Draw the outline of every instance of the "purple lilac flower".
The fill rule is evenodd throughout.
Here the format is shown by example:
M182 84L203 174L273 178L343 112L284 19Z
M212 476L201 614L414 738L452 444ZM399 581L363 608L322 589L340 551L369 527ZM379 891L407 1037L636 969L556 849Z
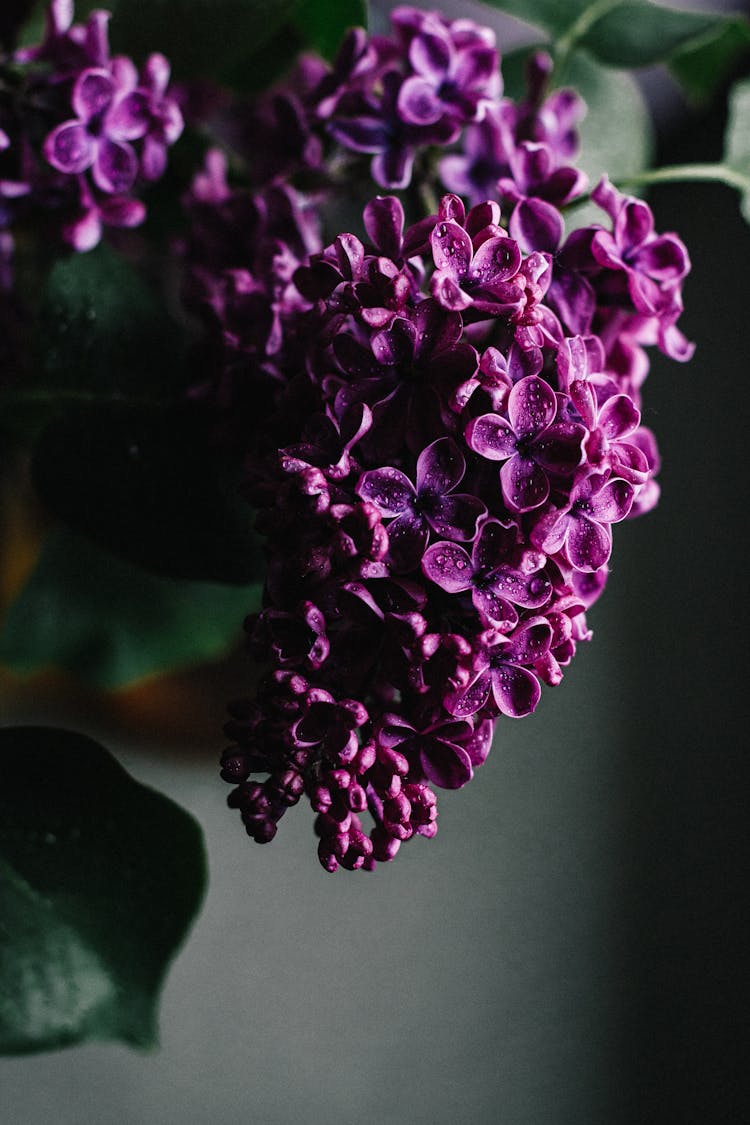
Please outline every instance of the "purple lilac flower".
M506 418L496 414L484 414L474 419L467 428L466 439L469 446L482 457L504 463L499 473L504 500L510 510L521 513L530 511L544 504L550 493L550 474L571 476L582 459L581 443L585 435L584 427L576 422L556 421L558 404L554 390L546 381L536 376L527 376L515 384L508 397Z
M94 10L83 25L73 24L73 4L67 0L53 0L48 9L44 36L40 44L16 50L12 60L15 78L9 133L2 122L3 148L9 150L11 173L0 173L0 227L11 227L36 213L58 216L57 228L67 242L81 252L99 243L104 225L131 227L141 223L147 212L137 193L143 183L158 179L165 170L167 149L179 138L184 124L179 106L169 88L169 64L163 55L152 54L146 61L140 76L133 61L123 56L110 57L108 41L108 13Z
M466 785L487 757L496 720L525 717L540 704L543 685L559 684L579 645L592 637L585 613L606 587L614 524L654 506L659 462L654 436L641 425L641 391L653 345L682 360L690 350L676 327L688 257L677 236L656 234L648 208L602 184L595 191L604 221L562 234L561 210L581 188L575 127L583 106L569 90L546 94L550 61L534 56L523 102L502 98L493 35L471 23L404 8L395 13L391 38L351 32L332 67L307 59L247 121L290 115L289 144L230 188L224 157L211 152L186 201L193 229L184 253L190 308L202 312L215 353L203 388L246 465L245 495L254 506L269 560L262 610L247 621L250 651L263 668L254 698L231 705L221 775L234 786L229 799L253 840L269 842L285 812L304 797L314 810L319 860L325 870L367 870L393 859L407 841L437 832L437 789ZM369 174L375 184L407 186L415 168L421 177L448 143L456 147L438 166L452 192L439 199L437 213L406 216L402 202L378 195L365 205L362 228L344 230L321 247L315 220L348 186L348 176Z

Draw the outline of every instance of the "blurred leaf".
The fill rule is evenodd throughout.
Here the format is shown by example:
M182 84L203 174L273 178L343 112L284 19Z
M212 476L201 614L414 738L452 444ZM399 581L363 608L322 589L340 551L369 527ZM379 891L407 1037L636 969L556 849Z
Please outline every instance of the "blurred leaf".
M86 539L60 527L48 534L34 570L8 609L0 630L0 663L21 674L52 667L72 673L96 687L112 689L160 672L219 658L229 650L241 634L244 616L260 607L260 585L236 587L212 583L177 581L158 578L104 551Z
M10 49L15 45L20 30L24 24L31 16L35 0L3 0L0 10L0 46Z
M736 84L731 91L729 102L729 114L725 138L725 150L724 155L725 163L739 178L735 185L741 192L741 210L744 218L750 223L750 78Z
M202 903L206 881L206 865L202 833L194 819L172 801L134 781L105 749L82 735L57 729L28 727L0 729L0 1053L13 1054L47 1050L86 1040L118 1040L144 1049L156 1045L159 995L167 969Z
M45 505L69 526L90 537L118 556L165 577L245 584L263 577L264 564L253 528L254 513L238 494L239 473L212 439L211 419L195 405L186 404L170 410L118 403L98 403L71 410L51 422L36 445L32 468L34 483Z
M685 50L693 43L719 31L727 21L723 16L710 13L668 9L640 0L626 0L603 14L578 41L578 45L587 49L598 61L610 66L628 68L647 66L666 61L676 52Z
M130 54L140 64L151 52L160 51L169 58L176 79L197 78L222 80L225 74L269 41L288 19L296 6L297 0L107 0L106 8L114 14L110 24L110 41L114 52ZM90 11L102 6L99 0L76 0L76 19L80 22Z
M750 21L740 16L728 18L700 40L690 43L682 50L673 55L670 61L670 69L690 97L698 101L706 101L719 87L741 57L750 54Z
M587 106L586 115L579 126L581 141L581 154L577 163L588 175L593 186L605 172L613 179L632 174L648 166L651 157L653 138L651 119L646 102L636 82L630 75L613 71L600 65L580 50L570 58L566 84L572 86L583 98Z
M367 14L365 0L302 0L294 12L292 23L301 36L305 44L329 59L334 57L347 30L354 26L367 27Z
M174 384L181 360L179 333L155 295L125 259L105 244L86 254L73 254L57 262L50 271L41 300L36 338L39 352L39 368L37 380L44 388L94 390L99 393L129 390L153 393L154 381L163 394Z
M675 75L691 96L706 97L717 89L742 50L747 48L750 37L750 22L742 15L679 10L640 0L517 0L485 0L489 4L547 32L551 40L550 46L564 70L563 78L566 84L571 81L566 62L573 51L584 48L598 61L611 67L634 68L668 62Z
M585 11L593 6L589 0L484 0L489 6L504 11L524 22L543 29L556 36L568 30Z

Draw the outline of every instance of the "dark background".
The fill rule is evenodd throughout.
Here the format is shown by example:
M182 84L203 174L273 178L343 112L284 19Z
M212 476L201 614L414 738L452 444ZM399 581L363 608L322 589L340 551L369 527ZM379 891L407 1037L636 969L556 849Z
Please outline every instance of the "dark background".
M739 217L736 194L717 185L654 189L650 196L659 230L678 230L693 257L682 327L699 346L687 367L656 357L645 391L644 419L657 433L664 461L661 506L646 518L616 527L610 587L590 616L596 636L531 719L500 724L493 753L468 789L440 797L440 831L434 842L414 841L393 864L372 875L325 876L316 863L310 818L301 808L290 815L270 849L252 846L225 808L213 761L219 745L196 744L182 761L118 729L29 702L16 721L67 720L102 737L133 773L191 808L206 829L212 880L206 907L165 988L161 1053L145 1058L118 1046L98 1045L0 1064L0 1122L17 1125L240 1123L349 1125L463 1125L720 1125L750 1120L746 1087L750 1041L746 990L748 877L747 618L746 506L750 230ZM715 158L720 152L724 110L690 116L674 102L661 111L660 162Z

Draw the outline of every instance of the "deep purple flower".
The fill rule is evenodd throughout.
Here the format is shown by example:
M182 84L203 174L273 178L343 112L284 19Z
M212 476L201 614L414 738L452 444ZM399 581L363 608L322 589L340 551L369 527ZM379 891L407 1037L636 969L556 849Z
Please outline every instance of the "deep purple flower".
M557 509L543 515L532 532L532 540L540 549L551 554L564 550L572 566L581 571L596 571L605 565L610 557L612 544L611 524L623 520L629 513L634 497L633 485L620 478L608 479L608 473L593 473L583 477L572 487L568 504L563 509Z
M554 635L551 627L545 617L532 617L518 627L510 637L496 635L492 642L481 650L478 656L479 669L468 685L449 695L445 700L448 711L457 718L469 717L481 711L490 701L500 713L513 718L522 718L534 711L542 695L538 679L529 667L543 659L549 650Z
M508 508L515 512L528 512L544 504L550 493L549 474L570 476L582 459L581 443L585 435L585 428L576 422L557 421L557 400L554 392L546 381L536 376L527 376L515 384L508 397L507 418L494 414L484 414L473 420L467 428L466 439L469 446L481 456L490 460L504 461L500 474L503 497Z
M426 576L448 593L455 594L470 590L474 606L489 626L507 633L519 623L518 608L538 609L548 601L553 588L542 569L547 559L535 552L527 552L522 561L516 558L515 530L494 519L487 519L482 524L473 546L471 558L466 550L457 543L439 542L430 546L424 554L422 568Z
M47 137L44 144L44 154L53 167L68 175L77 175L91 168L94 181L99 189L109 194L125 193L132 187L138 170L138 160L133 148L124 138L129 135L127 120L119 125L113 123L110 112L123 92L112 75L107 70L90 68L79 75L73 88L72 105L76 118L61 123Z
M484 503L474 495L454 492L465 474L465 460L455 443L448 437L436 440L419 454L416 466L416 485L399 469L388 467L365 472L357 485L358 494L373 503L390 522L388 528L390 556L397 572L405 572L417 566L429 539L430 530L454 540L470 540L475 536L477 520L487 512Z

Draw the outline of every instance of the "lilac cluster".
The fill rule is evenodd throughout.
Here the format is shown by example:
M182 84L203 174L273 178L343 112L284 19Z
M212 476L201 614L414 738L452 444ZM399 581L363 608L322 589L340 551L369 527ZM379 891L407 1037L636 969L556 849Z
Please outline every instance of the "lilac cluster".
M100 241L103 226L134 227L143 221L146 211L136 192L142 184L160 179L166 167L167 149L178 139L184 126L179 105L169 89L170 67L163 54L150 54L140 72L129 57L111 56L108 41L108 12L93 11L84 25L73 24L73 0L50 0L42 43L18 50L9 58L0 60L0 231L6 231L30 212L57 215L63 239L77 251L89 250Z
M544 98L548 59L533 59L525 101L503 99L492 36L469 22L399 8L391 40L352 33L331 70L310 61L298 72L299 96L279 95L274 113L295 113L297 151L280 153L277 172L247 187L228 186L224 159L212 152L187 201L193 223L189 298L204 313L218 347L213 392L247 458L247 492L268 548L263 609L247 621L251 649L264 669L254 699L231 704L221 776L234 785L229 801L256 842L271 841L284 812L305 796L315 810L319 860L326 870L365 868L393 858L405 840L437 832L435 788L461 788L487 757L497 717L521 718L535 711L543 684L558 684L580 641L590 638L585 614L606 583L614 523L651 509L658 499L656 443L641 421L641 392L651 344L680 361L692 352L676 325L689 258L677 235L656 233L649 207L602 180L591 193L603 221L565 233L562 211L586 186L573 164L579 100L565 91ZM425 151L442 179L427 184L441 195L436 213L406 218L404 204L395 195L375 196L365 205L361 233L340 233L322 248L310 196L300 192L299 167L326 169L324 138L371 156L375 183L402 186Z

